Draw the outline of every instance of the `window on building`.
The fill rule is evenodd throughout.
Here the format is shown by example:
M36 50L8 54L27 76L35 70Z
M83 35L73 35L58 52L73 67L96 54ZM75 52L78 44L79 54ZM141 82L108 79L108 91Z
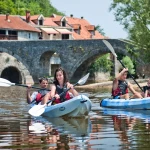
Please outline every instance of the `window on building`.
M43 25L43 20L41 20L43 19L39 20L39 25Z
M93 37L95 35L95 31L92 31L90 32Z
M5 36L6 32L5 30L4 30L0 30L0 34L4 34Z
M69 34L62 34L62 39L69 39Z
M62 26L65 27L66 25L66 21L62 21Z
M80 29L76 29L73 31L80 35Z
M17 31L9 30L8 33L8 35L12 35L17 36Z

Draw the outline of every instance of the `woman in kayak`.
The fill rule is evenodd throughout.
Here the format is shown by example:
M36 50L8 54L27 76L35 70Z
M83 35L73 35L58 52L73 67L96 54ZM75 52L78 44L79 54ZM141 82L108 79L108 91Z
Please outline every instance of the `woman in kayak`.
M44 88L40 90L37 91L39 92L33 92L31 96L31 85L28 85L27 92L27 103L29 104L33 102L34 100L37 104L41 102L46 94L50 92L51 91L46 90L48 86L48 79L43 77L44 78L39 78L39 82L40 88Z
M147 86L144 87L144 97L147 98L145 97L150 97L150 78L147 83Z
M128 72L128 69L126 68L124 68L118 75L114 80L113 82L112 93L113 99L129 99L129 97L131 98L143 98L141 94L135 91L131 83L126 81L127 76ZM133 96L131 97L129 95L128 88L133 94Z
M69 83L67 77L66 73L64 69L60 67L61 68L56 69L54 76L54 82L51 86L51 92L47 94L44 98L43 103L44 104L50 99L54 97L57 99L54 102L54 104L63 102L67 100L71 99L71 95L76 96L78 96L78 92L74 89L73 85ZM60 94L66 90L68 88L72 88L67 92L65 92L60 98L59 94Z

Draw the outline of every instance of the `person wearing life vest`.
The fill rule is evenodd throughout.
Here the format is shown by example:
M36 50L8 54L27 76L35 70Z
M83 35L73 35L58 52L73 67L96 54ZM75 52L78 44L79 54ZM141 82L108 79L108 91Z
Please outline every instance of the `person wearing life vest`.
M50 99L54 97L57 99L54 102L54 104L62 103L63 102L72 98L71 97L70 95L77 96L79 95L77 91L74 89L73 85L68 82L67 74L66 73L63 68L59 67L61 68L56 69L54 76L54 83L52 84L50 90L51 88L51 92L45 96L43 101L44 103L44 104ZM65 94L60 97L59 94L60 94L66 90L68 88L72 88L69 91L64 93Z
M144 98L149 97L150 97L150 79L148 79L147 86L144 86Z
M132 98L138 98L142 98L142 95L134 90L134 89L131 83L126 81L127 76L128 72L128 69L126 68L124 68L117 76L114 80L113 82L112 93L113 99L129 99L129 97L131 98L129 95L129 93L128 88L132 93L133 94Z
M33 92L31 95L31 85L28 85L27 92L27 103L29 104L33 101L35 100L37 104L41 102L46 94L50 92L51 91L46 90L48 86L48 79L46 78L40 78L39 81L40 88L44 88L40 90L37 92Z

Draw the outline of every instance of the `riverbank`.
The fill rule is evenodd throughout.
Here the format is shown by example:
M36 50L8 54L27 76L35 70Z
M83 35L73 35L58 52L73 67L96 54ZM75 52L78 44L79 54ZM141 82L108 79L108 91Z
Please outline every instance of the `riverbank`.
M112 83L114 82L110 81L106 81L104 82L96 83L88 84L80 86L75 87L78 89L84 89L91 90L89 89L93 90L91 89L107 88L112 88ZM137 81L142 88L144 86L147 85L147 79L137 79L136 81ZM134 79L130 79L126 80L133 84L133 87L138 90L139 90L139 88L137 84L132 80Z

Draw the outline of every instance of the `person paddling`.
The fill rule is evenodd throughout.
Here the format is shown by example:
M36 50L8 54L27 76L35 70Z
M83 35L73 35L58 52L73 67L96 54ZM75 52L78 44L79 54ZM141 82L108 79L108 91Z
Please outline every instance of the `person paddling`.
M27 103L29 104L33 102L35 100L37 104L41 102L46 94L50 92L51 91L46 90L48 86L48 79L43 77L41 78L39 78L39 84L42 89L40 90L37 91L39 92L33 92L31 96L31 85L28 85L27 92Z
M150 97L150 79L148 79L147 86L144 86L144 97L147 98L145 97Z
M44 104L50 99L54 97L57 99L54 102L54 104L60 103L65 101L71 99L71 95L73 96L77 96L79 95L77 91L74 89L73 85L68 82L67 74L66 73L64 69L60 67L61 68L56 69L54 76L54 80L53 85L52 83L50 90L51 88L51 92L47 94L46 95L44 98L43 102L42 100L43 104ZM71 88L70 90L60 97L59 94L60 94L66 90L67 88Z
M135 91L131 83L126 81L127 76L128 72L128 69L126 68L124 68L117 76L114 80L113 82L112 93L113 99L129 99L129 92L128 89L132 92L133 96L131 97L130 98L143 98L141 94Z

